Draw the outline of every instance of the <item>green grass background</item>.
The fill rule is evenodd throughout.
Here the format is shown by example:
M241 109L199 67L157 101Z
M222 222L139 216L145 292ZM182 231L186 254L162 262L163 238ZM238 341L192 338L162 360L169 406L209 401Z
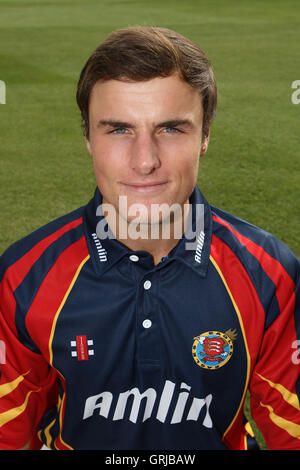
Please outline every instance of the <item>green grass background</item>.
M284 242L300 257L300 224L299 209L300 189L299 139L300 105L291 104L292 82L300 79L300 5L298 0L142 0L138 1L118 0L101 1L97 0L0 0L0 79L6 82L6 105L0 105L0 215L0 252L16 240L51 220L84 204L92 197L95 185L91 159L87 153L82 136L80 117L75 100L76 85L80 71L91 52L114 29L138 24L163 26L174 29L195 41L205 50L213 65L219 89L219 104L216 118L212 126L209 150L201 160L199 175L199 185L210 203L222 208L271 232ZM256 429L261 447L265 448L262 438Z

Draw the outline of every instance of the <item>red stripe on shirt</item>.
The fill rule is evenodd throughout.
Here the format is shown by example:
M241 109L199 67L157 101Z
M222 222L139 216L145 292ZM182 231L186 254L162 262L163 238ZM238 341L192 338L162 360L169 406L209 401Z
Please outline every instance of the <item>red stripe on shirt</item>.
M33 265L39 258L42 254L50 245L61 237L65 233L73 229L82 224L83 219L81 217L65 225L55 232L43 239L39 242L24 255L12 265L7 269L5 276L10 277L10 286L13 291L19 286Z
M269 255L262 247L233 229L234 228L222 219L216 216L213 216L213 220L228 228L235 236L247 249L260 263L263 269L276 286L276 295L280 310L284 308L288 300L289 293L294 290L295 286L293 281L278 260Z
M22 282L29 271L34 264L48 247L65 233L73 229L82 224L82 217L81 217L65 225L55 232L40 241L24 255L12 265L8 267L0 284L0 296L1 302L0 307L5 316L10 327L17 337L18 334L16 328L14 315L16 304L14 292Z
M63 251L45 277L28 311L26 318L26 327L31 337L48 362L50 362L49 347L49 343L54 319L57 312L72 281L79 266L89 253L84 235L83 235L77 242L75 242Z
M272 382L283 386L293 394L296 394L295 385L299 376L299 365L292 363L292 346L297 340L294 317L295 305L295 284L281 264L258 245L237 232L221 219L214 217L215 220L228 228L259 262L276 287L276 295L280 309L280 314L264 332L264 317L262 307L257 311L250 308L253 300L251 293L248 299L249 309L245 303L244 308L237 302L241 313L251 356L255 359L256 364L250 377L251 407L252 415L263 433L266 443L270 449L299 449L299 439L295 439L286 431L274 423L266 406L271 406L275 414L291 423L299 424L299 411L292 407L290 403L273 387L268 383L260 378L258 374ZM213 236L212 252L216 257L222 246L222 252L219 256L223 274L236 301L244 297L242 292L245 288L240 281L239 272L236 268L235 264L241 264L238 258L233 262L231 250L225 243ZM225 436L229 443L234 436L235 424ZM222 260L227 259L223 267ZM239 288L242 293L239 297Z
M217 264L227 285L228 289L237 308L242 331L244 332L244 338L245 346L248 350L250 358L249 371L249 377L252 370L260 347L261 337L265 321L265 313L262 305L248 273L238 258L228 245L214 235L213 234L211 246L211 256ZM245 440L244 438L245 432L243 420L243 408L242 406L237 415L224 436L224 441L229 448L234 449L243 449ZM245 383L245 392L248 385L249 384Z

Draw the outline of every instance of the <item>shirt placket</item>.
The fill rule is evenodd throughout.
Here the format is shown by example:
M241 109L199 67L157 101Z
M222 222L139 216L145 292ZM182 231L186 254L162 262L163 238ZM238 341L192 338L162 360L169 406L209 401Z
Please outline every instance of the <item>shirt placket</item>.
M158 368L160 364L160 357L159 336L160 332L159 327L159 320L157 300L157 292L159 285L159 270L151 270L145 271L145 264L141 272L142 266L138 266L139 261L140 261L136 255L132 255L131 260L135 262L135 267L141 276L137 284L136 324L137 346L137 360L140 367L149 369L150 368Z

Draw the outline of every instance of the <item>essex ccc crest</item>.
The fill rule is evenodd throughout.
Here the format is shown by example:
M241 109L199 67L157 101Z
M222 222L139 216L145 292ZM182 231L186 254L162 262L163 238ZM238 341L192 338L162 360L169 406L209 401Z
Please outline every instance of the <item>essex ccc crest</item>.
M196 363L201 367L207 369L218 369L227 363L233 354L233 342L236 338L237 335L236 330L228 330L224 333L216 331L210 331L203 333L196 337L194 339L192 350L193 357Z

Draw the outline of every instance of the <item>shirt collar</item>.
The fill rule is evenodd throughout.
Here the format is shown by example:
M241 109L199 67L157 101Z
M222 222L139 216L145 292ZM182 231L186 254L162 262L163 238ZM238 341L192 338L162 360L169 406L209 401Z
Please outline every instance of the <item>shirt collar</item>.
M206 276L209 261L212 230L212 218L210 206L196 185L189 199L191 206L190 217L185 232L183 236L165 258L164 264L173 260L177 260L184 263L195 271L202 277ZM146 252L138 251L133 251L127 247L121 242L112 237L111 231L107 238L98 237L99 231L97 228L98 223L105 225L105 220L101 210L102 196L100 190L96 188L94 196L85 208L84 217L84 224L85 234L89 250L94 267L97 273L101 275L126 256L137 255ZM106 229L110 230L106 224Z

